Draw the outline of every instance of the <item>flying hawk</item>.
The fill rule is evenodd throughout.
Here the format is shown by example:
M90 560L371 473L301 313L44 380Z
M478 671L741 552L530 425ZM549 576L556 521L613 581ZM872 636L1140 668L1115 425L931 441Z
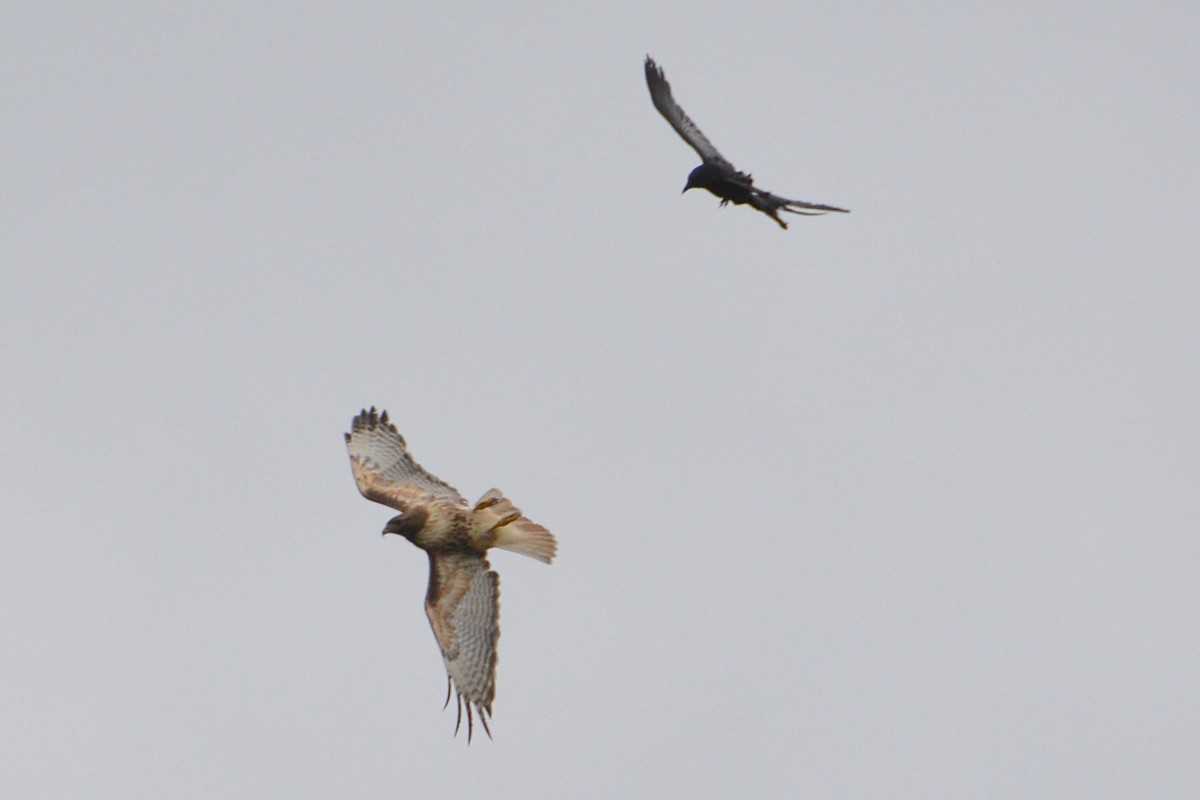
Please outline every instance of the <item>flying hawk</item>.
M460 728L464 700L468 719L468 743L473 735L474 707L490 739L488 724L494 695L498 636L498 574L490 570L485 551L497 546L550 564L556 553L556 540L549 531L526 518L498 489L491 489L472 507L455 489L418 466L407 450L405 441L385 412L378 414L374 407L357 414L345 439L357 488L366 498L402 511L386 523L383 534L397 533L428 553L431 573L424 606L442 654L448 675L447 706L452 682L458 708L455 734Z
M783 198L753 186L753 180L750 174L740 172L718 151L677 103L661 68L647 55L644 65L647 84L654 106L686 142L700 155L703 163L691 171L683 191L693 188L702 188L721 198L721 207L732 201L736 205L747 204L769 216L785 229L787 225L778 215L779 210L801 215L818 215L828 212L850 213L845 209Z

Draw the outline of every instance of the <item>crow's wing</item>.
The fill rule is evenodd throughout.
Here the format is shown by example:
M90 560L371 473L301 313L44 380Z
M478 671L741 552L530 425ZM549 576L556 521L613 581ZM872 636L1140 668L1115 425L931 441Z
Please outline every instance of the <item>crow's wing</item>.
M713 164L736 173L736 168L727 160L720 153L687 115L674 99L671 88L661 69L651 57L647 56L645 62L645 76L653 104L674 129L700 156L705 163Z

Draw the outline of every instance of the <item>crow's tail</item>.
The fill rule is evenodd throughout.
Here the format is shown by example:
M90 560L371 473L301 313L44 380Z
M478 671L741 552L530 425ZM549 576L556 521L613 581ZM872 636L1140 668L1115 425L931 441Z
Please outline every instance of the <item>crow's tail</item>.
M759 189L753 189L750 202L754 207L771 217L782 227L786 230L787 226L778 215L779 210L799 215L812 216L820 215L830 212L849 213L849 210L828 205L812 203L784 198Z

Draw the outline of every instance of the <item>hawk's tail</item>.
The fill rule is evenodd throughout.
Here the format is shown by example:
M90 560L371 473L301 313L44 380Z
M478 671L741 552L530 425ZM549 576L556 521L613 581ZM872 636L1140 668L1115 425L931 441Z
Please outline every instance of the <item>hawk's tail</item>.
M476 531L486 539L493 539L490 546L508 550L528 556L549 564L556 554L557 545L555 538L547 529L523 516L520 510L497 489L492 489L480 498L473 511L473 521Z

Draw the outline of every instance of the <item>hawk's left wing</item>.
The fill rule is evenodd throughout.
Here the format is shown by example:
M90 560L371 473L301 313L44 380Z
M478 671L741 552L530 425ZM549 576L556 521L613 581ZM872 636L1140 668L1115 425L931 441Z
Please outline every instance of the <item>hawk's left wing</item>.
M450 553L430 553L430 579L426 602L426 612L441 650L448 676L456 693L458 716L456 733L461 722L463 700L466 705L468 720L468 742L473 734L474 708L478 710L481 723L490 738L488 723L495 691L498 631L498 577L483 556L467 551Z

